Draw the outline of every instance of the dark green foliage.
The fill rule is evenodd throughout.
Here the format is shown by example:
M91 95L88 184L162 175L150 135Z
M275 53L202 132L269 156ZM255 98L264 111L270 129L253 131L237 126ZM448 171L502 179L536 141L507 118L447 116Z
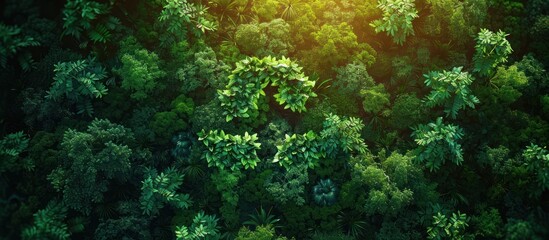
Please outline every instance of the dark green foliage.
M417 161L420 163L425 163L425 166L431 171L438 170L448 159L457 165L461 165L464 160L461 146L457 141L461 139L464 135L463 131L459 126L453 125L445 125L441 116L436 121L427 125L420 125L414 129L412 136L419 147L415 150L418 152Z
M183 174L172 168L169 168L159 174L153 169L148 170L142 183L140 200L141 208L144 214L156 216L158 214L160 209L167 203L176 208L183 209L189 208L192 203L188 194L176 193L183 181Z
M237 210L239 198L238 189L238 184L243 175L239 172L232 172L225 170L221 169L218 171L210 175L211 180L217 190L221 194L221 199L223 203L219 210L227 226L232 227L237 225L239 220L238 210Z
M341 93L345 94L358 95L360 90L370 87L373 87L375 84L374 80L368 73L365 64L358 62L350 63L336 70L337 74L336 80L334 81L333 86L337 88Z
M344 234L340 233L314 233L316 234L312 235L311 239L316 240L354 240L357 239L351 236L348 236Z
M494 208L490 208L481 212L480 215L471 217L471 224L477 228L477 235L481 237L485 237L500 238L504 235L501 229L503 229L503 224L502 219L498 210Z
M106 70L96 62L94 58L88 58L88 59L71 62L61 62L55 65L54 73L55 71L54 81L50 89L47 93L46 98L51 100L58 101L64 98L71 104L76 104L79 115L85 113L91 116L93 113L93 108L91 100L95 98L100 98L107 93L107 89L104 83L100 82L107 77Z
M216 240L221 238L219 230L219 226L217 226L218 220L215 215L207 215L201 210L193 219L192 223L189 227L185 226L177 226L175 232L177 240L197 240L201 239Z
M123 126L112 123L107 120L100 120L96 119L90 124L85 132L80 132L73 129L68 129L65 133L61 145L63 152L59 157L59 166L48 175L48 178L56 190L62 193L63 199L63 203L68 207L78 211L86 215L90 213L93 204L102 202L104 198L103 193L108 192L109 183L117 181L122 182L126 181L129 176L132 165L132 156L134 152L129 145L133 144L135 140L131 131Z
M179 117L177 113L172 111L165 112L158 112L154 115L152 120L150 123L150 127L154 132L155 134L163 139L169 139L173 136L178 132L186 129L189 125L180 117Z
M12 58L16 58L21 68L26 71L30 70L34 66L35 62L33 60L30 52L25 51L21 52L27 47L39 46L41 44L32 37L23 35L21 27L15 26L11 26L0 23L0 66L5 69L8 65L8 61Z
M462 67L452 68L452 71L432 72L424 75L425 79L425 85L433 89L429 95L425 99L427 106L432 107L442 105L444 106L444 111L448 117L449 116L455 119L459 110L469 107L474 109L475 105L480 102L477 97L473 95L471 90L469 87L473 82L473 78L468 72L462 72Z
M253 214L249 214L249 219L242 224L254 226L259 228L260 227L276 227L276 223L280 221L280 219L274 217L276 216L270 214L272 209L269 209L269 212L267 212L262 208L260 208L260 211L257 211Z
M295 204L299 206L304 204L305 202L304 196L305 192L305 184L308 183L308 179L307 166L302 164L290 167L287 171L280 173L276 173L269 179L265 182L265 187L267 191L271 194L278 203L283 204Z
M535 233L535 226L530 221L518 219L510 218L505 226L505 239L513 240L526 239L542 239L540 236Z
M0 140L0 157L1 161L0 170L0 174L9 171L13 171L17 170L22 166L26 169L31 169L33 166L33 164L27 160L22 161L18 158L21 153L27 149L29 143L29 139L25 136L23 132L17 132L6 136Z
M270 240L295 239L328 240L372 239L381 240L452 239L549 239L549 163L549 78L548 69L549 1L543 0L179 0L73 0L63 1L3 0L0 6L0 239L206 239Z
M331 179L323 179L318 182L318 184L313 187L313 198L316 203L322 206L328 206L332 205L336 202L337 198L337 188Z
M110 11L112 4L101 3L99 2L87 0L68 0L65 4L63 11L63 28L64 30L63 35L67 36L68 35L72 36L79 40L81 39L83 34L85 34L95 43L105 43L111 39L112 32L118 28L121 24L118 18L111 16L106 16Z
M546 148L542 148L537 145L532 144L526 148L527 149L523 152L523 156L526 161L527 170L535 176L540 188L543 190L549 189L549 152Z
M47 205L45 209L40 210L34 214L34 224L30 227L23 230L22 235L22 239L56 239L60 240L69 239L70 233L67 224L64 222L67 215L67 208L63 204L52 201Z
M395 129L407 129L420 123L424 120L427 112L426 108L423 105L422 101L413 94L405 94L397 97L393 104L389 117L388 121L391 127Z
M205 152L204 157L207 161L209 167L216 167L220 169L229 169L233 171L236 171L243 168L246 169L250 168L254 169L260 161L257 155L256 151L260 149L261 144L257 142L257 134L250 135L247 131L244 135L236 135L226 134L223 130L219 131L217 130L206 133L204 130L198 134L198 140L202 142L207 148L209 152Z
M475 54L473 59L475 64L474 71L479 73L482 76L490 76L495 68L500 64L504 63L508 61L507 59L512 50L510 43L508 42L506 38L509 35L500 30L496 33L486 29L481 29L476 38Z
M280 143L284 139L285 135L290 133L291 127L288 122L283 119L276 119L268 123L263 131L259 133L259 140L262 146L259 151L263 155L272 156L276 154L277 150L276 145Z
M194 136L187 132L185 132L174 136L172 139L172 143L176 146L172 147L171 154L175 159L181 160L185 160L190 156L191 152L191 148L193 144L195 141Z
M188 93L204 87L209 86L215 89L221 89L227 84L227 76L229 75L230 67L218 59L215 51L211 48L202 44L195 46L190 45L187 41L182 41L172 45L169 53L173 56L174 60L166 64L173 65L176 69L174 73L174 78L181 82L181 91L184 93Z
M151 239L150 234L146 230L148 223L145 219L132 216L127 217L122 217L118 219L108 219L100 223L95 231L94 235L94 239L102 240L117 239L125 239L128 235L132 235L132 239L141 240Z

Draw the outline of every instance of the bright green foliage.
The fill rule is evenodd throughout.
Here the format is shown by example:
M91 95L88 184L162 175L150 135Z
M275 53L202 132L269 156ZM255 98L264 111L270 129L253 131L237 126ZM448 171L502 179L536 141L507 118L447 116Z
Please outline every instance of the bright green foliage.
M253 0L253 5L252 9L255 15L260 19L269 21L273 19L274 19L277 14L277 9L279 6L279 1L275 0L255 0L254 2Z
M243 224L258 227L264 226L263 227L275 226L276 223L280 221L280 219L274 217L276 216L270 214L272 209L271 209L267 212L261 207L260 211L257 211L257 208L255 214L249 214L250 220L243 222Z
M336 25L325 24L318 31L313 33L312 35L318 46L314 51L311 61L318 62L319 66L315 69L322 70L321 67L333 68L331 67L340 66L353 62L359 62L367 66L371 66L375 61L375 51L366 43L359 43L356 35L349 24L343 23Z
M357 184L364 184L368 189L365 201L358 204L363 204L363 211L369 215L378 214L393 216L397 215L404 208L412 203L413 193L410 188L414 185L410 182L420 174L420 170L412 164L413 156L405 156L397 153L393 153L387 158L382 160L381 164L375 163L372 155L365 155L353 158L350 161L353 181L357 181Z
M286 56L294 49L290 42L290 25L281 19L276 19L269 22L263 23L252 23L239 25L235 33L235 42L241 52L246 55L262 57L269 56L275 56L277 57Z
M414 31L412 23L413 20L418 17L418 12L415 8L414 0L378 0L378 8L383 11L383 19L374 21L369 25L375 28L376 33L382 32L386 32L388 36L393 37L393 41L402 46L408 35L414 35Z
M312 169L319 164L319 160L322 155L321 146L319 146L318 137L314 132L310 131L304 134L300 134L286 135L284 140L280 144L276 146L278 150L274 157L273 163L278 163L282 166L288 170L290 168L294 165L299 165L303 164L308 167Z
M111 37L112 32L120 25L120 21L117 17L110 16L105 19L100 19L100 18L109 14L111 6L107 4L88 0L70 0L66 2L63 11L63 26L64 30L63 35L65 36L70 35L80 40L84 31L89 37L89 38L95 42L106 43Z
M142 100L148 97L150 93L156 89L158 84L157 80L167 75L165 72L159 68L159 57L154 52L150 52L145 49L136 49L122 55L121 60L122 66L120 69L116 69L115 72L121 76L122 80L122 88L132 91L131 97L137 100Z
M419 126L413 129L412 137L414 137L414 141L418 144L418 148L415 150L418 152L417 159L418 163L425 163L426 167L428 167L430 171L438 170L447 160L451 160L455 164L460 165L463 161L463 157L461 145L457 141L463 137L463 131L459 126L453 125L445 125L441 116L436 121L427 125L420 124Z
M0 168L0 174L1 174L7 171L12 171L17 169L19 164L17 162L19 155L24 151L25 151L29 144L29 139L25 136L23 132L18 132L9 134L0 140L0 157L1 161Z
M235 135L227 134L222 130L212 130L208 133L203 129L202 132L198 133L199 139L209 150L203 155L206 159L209 167L216 167L220 169L231 169L232 171L236 171L242 168L247 169L249 168L254 169L260 161L256 151L260 149L261 144L256 141L258 141L257 134L250 135L246 131L244 135Z
M52 201L45 207L47 208L40 210L34 214L34 224L30 227L26 228L23 230L21 238L25 240L40 239L53 239L62 240L69 239L70 235L69 229L66 223L62 222L65 220L67 213L67 208L63 204Z
M54 73L55 71L54 81L50 89L47 93L46 98L56 100L64 97L72 104L76 104L79 114L85 113L89 115L93 114L93 107L91 103L91 99L96 98L100 98L107 93L107 89L104 83L100 82L107 77L106 70L96 62L94 58L88 58L88 59L71 62L61 62L55 65Z
M21 52L23 48L37 46L41 44L32 37L23 35L20 27L16 26L11 26L0 23L0 65L2 68L6 68L8 63L8 59L15 57L23 70L27 71L31 69L34 63L31 56L30 52Z
M172 111L179 115L178 116L187 118L191 116L192 116L193 113L195 108L195 105L192 99L183 94L182 94L175 98L171 103Z
M229 77L229 82L224 90L218 90L219 98L221 104L225 109L226 120L230 121L234 118L250 118L258 115L258 103L261 95L265 96L264 88L271 84L271 86L278 86L278 93L273 96L279 104L283 104L285 109L301 112L306 110L305 104L308 99L317 95L312 90L315 84L315 81L310 80L301 72L301 68L293 61L288 58L283 57L279 60L271 57L267 57L260 59L254 57L244 59L236 64L236 68Z
M369 88L360 90L360 95L363 99L362 104L364 111L371 114L376 114L380 113L383 109L389 105L390 101L390 96L383 84L379 84Z
M366 67L364 64L357 62L353 63L350 63L336 70L337 74L336 80L334 81L333 86L337 88L342 94L359 95L359 91L375 85L374 79L368 74Z
M307 166L303 164L297 165L291 167L282 173L278 172L272 175L270 179L265 182L265 188L274 198L279 204L286 204L291 203L300 206L304 204L305 202L304 196L305 192L305 186L308 182L308 177Z
M322 152L331 157L334 157L338 155L339 151L343 151L345 153L349 153L353 152L362 154L367 152L367 146L361 136L361 133L364 126L361 119L353 117L346 117L342 119L338 116L333 114L329 114L323 124L323 129L320 134L321 138L321 148Z
M523 157L525 158L526 162L527 170L536 176L537 181L540 187L544 190L549 189L549 151L545 148L540 147L534 144L530 144L523 153Z
M528 79L524 72L518 70L517 65L512 65L507 68L503 67L498 67L497 71L494 77L490 81L493 87L492 91L494 95L497 100L494 102L499 102L509 104L514 102L523 94L519 91L528 84Z
M163 9L158 18L160 21L166 23L168 31L178 36L181 36L184 40L187 25L193 25L191 30L198 29L203 33L206 31L212 31L216 29L215 23L208 20L205 16L207 13L207 7L184 0L162 0Z
M468 221L469 219L466 214L463 214L458 211L457 214L452 212L452 216L449 218L445 215L439 212L433 216L433 220L432 225L427 228L428 239L442 240L443 239L458 240L469 239L464 232L468 225Z
M235 240L287 240L287 238L285 237L276 237L276 235L275 231L273 227L269 225L265 226L257 226L254 231L253 231L246 227L242 227L239 231L237 236Z
M473 58L474 64L474 72L478 72L482 76L489 76L493 74L493 70L499 65L508 61L507 58L513 52L512 48L510 44L506 38L509 35L501 30L495 33L487 29L481 29L476 38L476 43L475 48L476 52Z
M445 70L441 72L436 71L432 71L424 75L425 79L425 85L433 89L425 99L427 106L432 107L442 105L444 106L444 111L447 115L455 119L459 110L464 109L467 107L474 108L479 101L477 97L472 94L472 91L469 87L472 83L474 79L468 72L462 72L462 67L454 67L451 72Z
M144 180L142 182L140 202L142 211L145 214L154 216L158 214L160 209L163 208L165 203L167 203L176 208L183 209L187 209L192 203L188 194L176 193L182 184L184 175L173 168L169 168L159 174L153 169L148 170Z
M59 158L60 162L59 167L52 171L48 178L56 190L62 193L63 197L63 203L68 207L78 211L86 215L90 213L93 203L99 203L103 201L103 193L107 191L110 182L116 180L123 183L129 176L133 150L127 145L133 143L135 140L131 131L123 126L112 123L107 120L100 120L96 119L90 124L85 132L81 132L71 129L67 130L64 135L61 145L63 153Z
M318 182L318 184L313 187L313 198L316 203L322 206L329 206L335 204L337 200L337 188L331 179L323 179Z
M216 240L221 239L220 228L217 224L219 219L214 215L207 215L201 210L193 219L193 221L190 227L184 226L180 226L176 227L175 235L177 240Z

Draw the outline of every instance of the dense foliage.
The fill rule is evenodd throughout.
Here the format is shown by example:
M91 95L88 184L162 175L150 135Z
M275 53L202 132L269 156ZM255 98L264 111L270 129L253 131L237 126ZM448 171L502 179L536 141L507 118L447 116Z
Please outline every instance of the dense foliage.
M48 1L28 0L5 0L0 3L0 230L0 239L131 239L232 240L493 239L549 239L549 20L549 0L78 0Z

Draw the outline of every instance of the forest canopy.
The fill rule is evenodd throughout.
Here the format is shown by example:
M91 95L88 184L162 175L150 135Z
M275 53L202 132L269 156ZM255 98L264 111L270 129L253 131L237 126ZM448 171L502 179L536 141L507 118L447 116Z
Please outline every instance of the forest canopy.
M510 239L549 239L549 13L548 0L67 0L61 1L7 0L0 2L0 226L0 239L82 239L275 240Z

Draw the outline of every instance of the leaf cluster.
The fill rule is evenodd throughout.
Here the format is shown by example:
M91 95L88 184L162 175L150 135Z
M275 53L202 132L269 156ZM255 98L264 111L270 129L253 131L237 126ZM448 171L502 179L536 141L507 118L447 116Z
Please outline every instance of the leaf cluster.
M191 195L179 193L177 191L183 183L183 174L179 172L174 168L168 168L159 174L153 169L148 170L144 180L142 182L140 202L143 213L149 215L155 216L158 215L160 209L163 208L165 203L168 203L172 206L179 209L187 209L192 203L190 196Z
M278 86L278 93L274 94L274 97L279 104L284 105L284 109L301 112L306 110L305 103L311 97L317 96L312 90L316 82L308 79L301 71L302 68L296 63L288 58L277 59L272 57L266 57L262 59L251 57L236 63L236 68L229 77L229 82L224 90L218 90L218 96L221 103L225 110L226 120L230 121L235 118L248 118L257 116L259 108L258 104L260 96L265 96L264 89L270 84L274 87Z
M246 131L244 135L235 135L227 134L222 130L210 130L207 134L205 130L202 130L202 132L198 133L199 139L207 148L208 150L204 155L208 163L208 167L216 167L220 169L229 169L233 171L237 171L243 168L246 169L254 169L260 161L256 151L260 149L261 143L258 143L257 134L250 135Z
M456 67L449 71L445 70L441 72L436 71L432 71L424 75L425 79L425 85L433 89L430 94L426 96L425 101L427 106L431 107L444 105L444 111L448 117L449 116L455 119L459 110L464 109L467 107L474 108L476 104L480 102L478 98L473 95L472 91L469 87L473 82L473 77L468 73L462 71L462 67Z
M430 171L438 170L447 160L451 160L455 164L460 165L463 161L463 155L461 145L457 141L461 139L464 135L463 131L459 126L453 125L445 125L441 116L436 121L425 125L421 124L413 129L412 137L414 137L414 141L418 144L418 148L416 150L418 153L416 160L420 163L424 163L428 167Z
M175 235L177 240L201 240L205 239L212 240L216 240L221 238L220 231L219 233L220 228L217 224L219 219L214 215L207 215L201 210L193 219L192 223L189 227L185 226L180 226L176 227Z
M513 51L511 45L506 38L510 34L507 34L501 30L495 33L487 29L482 28L476 37L475 54L473 58L474 64L474 72L478 72L482 76L488 76L492 75L494 69L499 65L508 61L508 57Z
M414 0L380 0L377 7L383 11L383 15L382 19L375 20L369 24L375 28L376 33L382 32L386 32L388 36L393 37L393 41L402 46L408 35L414 35L414 31L412 23L414 19L419 17L418 12L415 8Z

